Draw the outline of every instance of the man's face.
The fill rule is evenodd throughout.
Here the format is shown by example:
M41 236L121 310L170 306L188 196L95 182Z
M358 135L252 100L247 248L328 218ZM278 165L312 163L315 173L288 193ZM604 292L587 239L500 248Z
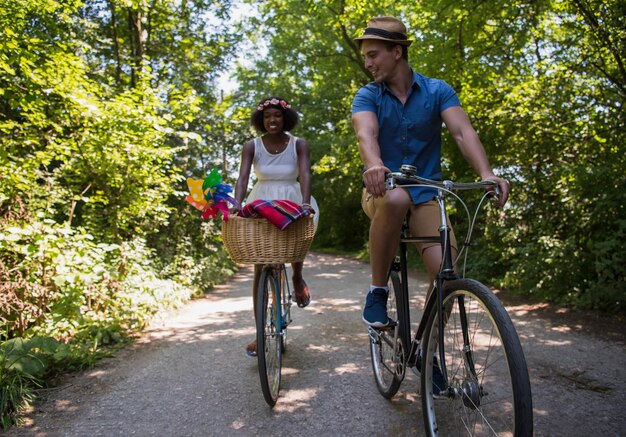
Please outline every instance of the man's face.
M364 63L366 68L370 71L374 78L375 82L379 83L387 81L391 76L402 54L401 48L398 46L389 49L387 44L381 41L375 40L364 40L361 45L361 51L364 57Z

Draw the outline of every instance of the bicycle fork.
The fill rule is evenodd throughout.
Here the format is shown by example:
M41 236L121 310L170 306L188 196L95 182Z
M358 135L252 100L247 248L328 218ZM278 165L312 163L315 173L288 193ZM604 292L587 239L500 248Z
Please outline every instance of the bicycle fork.
M289 285L286 279L286 265L282 265L275 269L272 275L272 279L274 283L270 298L272 302L272 306L276 312L277 326L273 327L276 329L270 331L269 337L285 337L286 333L285 333L287 326L291 323L290 308L291 305L290 300L291 294L289 289ZM286 287L287 293L285 294L287 297L287 301L283 303L282 294L283 287ZM273 319L270 323L274 324Z
M470 343L468 321L464 296L459 296L456 301L458 308L460 322L463 341L463 358L465 375L464 380L461 386L453 387L448 376L445 354L444 337L444 328L450 314L443 302L443 287L444 278L438 276L437 281L437 315L437 333L439 364L447 389L447 396L451 398L457 398L462 397L465 405L474 409L480 405L480 400L484 394L482 386L477 383L478 379L476 372Z

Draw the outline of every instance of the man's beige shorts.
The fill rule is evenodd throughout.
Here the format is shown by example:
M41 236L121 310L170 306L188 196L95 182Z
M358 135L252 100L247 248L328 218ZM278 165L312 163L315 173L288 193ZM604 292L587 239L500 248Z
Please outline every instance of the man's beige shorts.
M413 205L410 210L410 229L412 237L424 237L439 236L439 229L441 222L439 204L434 200L417 205ZM366 189L363 189L362 199L361 204L364 211L369 218L372 219L377 208L382 208L387 201L387 194L381 197L375 198L367 193ZM426 249L433 246L440 246L439 242L426 242L422 243L416 243L421 254ZM457 244L454 233L451 229L450 237L451 239L451 245L456 252Z

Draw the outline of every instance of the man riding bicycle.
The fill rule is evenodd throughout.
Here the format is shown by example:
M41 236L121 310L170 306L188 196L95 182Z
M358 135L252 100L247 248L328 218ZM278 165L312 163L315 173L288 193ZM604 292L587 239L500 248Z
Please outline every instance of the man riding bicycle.
M354 97L352 108L352 121L359 144L360 155L364 165L362 206L371 221L369 236L370 259L372 280L363 312L363 321L373 327L384 327L390 323L386 309L388 290L387 275L398 246L403 218L410 212L409 226L412 236L439 235L440 211L433 199L437 193L432 189L417 187L385 191L385 175L407 164L417 167L417 176L432 179L441 179L441 131L444 122L467 161L483 180L491 180L497 183L501 192L497 206L503 206L506 202L509 190L507 181L494 175L483 147L454 90L445 81L426 77L412 70L408 62L408 48L413 41L407 39L406 28L402 22L392 16L371 18L362 36L356 39L364 58L365 66L375 80L360 89ZM423 243L419 248L431 285L439 269L443 253L439 242ZM453 260L456 255L456 243L452 234Z

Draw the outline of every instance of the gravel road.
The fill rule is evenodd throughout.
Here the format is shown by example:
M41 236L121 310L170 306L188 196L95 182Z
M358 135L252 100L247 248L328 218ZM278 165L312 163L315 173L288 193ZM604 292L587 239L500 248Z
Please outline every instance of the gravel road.
M369 265L345 257L314 253L307 256L305 274L314 300L306 310L292 306L293 322L289 329L288 348L284 361L281 396L273 410L266 405L259 387L256 360L245 356L244 347L255 335L251 300L252 270L246 267L226 284L218 287L204 298L193 301L176 311L162 315L137 343L87 371L65 377L59 386L46 392L23 426L6 432L6 436L291 436L384 436L423 435L420 401L416 394L418 380L410 371L398 394L389 402L379 395L372 379L366 330L360 319L362 304L369 280ZM504 299L521 337L529 367L533 391L536 436L626 436L626 352L622 327L603 320L591 320L544 305L530 305L519 299ZM421 307L416 296L414 308Z

